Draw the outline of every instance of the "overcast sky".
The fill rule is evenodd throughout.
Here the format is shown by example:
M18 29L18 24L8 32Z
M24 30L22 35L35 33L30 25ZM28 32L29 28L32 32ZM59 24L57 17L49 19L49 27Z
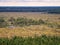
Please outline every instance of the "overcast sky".
M0 0L0 6L60 6L60 0Z
M25 1L31 2L29 1L34 2L40 2L38 1L43 2L56 2L60 1L60 0L0 0L0 2L27 2Z

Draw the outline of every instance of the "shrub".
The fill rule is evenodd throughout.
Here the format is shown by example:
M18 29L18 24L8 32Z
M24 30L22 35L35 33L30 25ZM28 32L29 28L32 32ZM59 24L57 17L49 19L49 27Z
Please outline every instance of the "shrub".
M60 25L57 25L57 28L60 29Z
M0 28L8 26L8 24L5 20L4 18L0 18Z
M11 22L11 25L15 25L15 18L12 17L7 21Z
M46 24L44 23L46 22L41 19L39 19L38 22L40 24Z

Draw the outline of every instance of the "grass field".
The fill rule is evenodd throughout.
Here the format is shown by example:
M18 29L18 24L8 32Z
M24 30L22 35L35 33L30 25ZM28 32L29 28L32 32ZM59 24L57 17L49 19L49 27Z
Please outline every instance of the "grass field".
M0 38L0 45L60 45L60 37L52 36L54 37L48 36L42 35L44 36L38 36L40 37L36 36L34 38L30 37L22 38L24 37L16 37L16 36L10 39L8 38Z
M38 13L38 12L32 13L32 12L29 12L27 13L27 12L0 12L0 17L2 17L2 18L0 18L0 45L60 45L60 14L42 14L42 13ZM2 25L5 25L6 24L6 22L9 22L8 19L10 19L12 16L14 18L17 19L18 17L22 17L25 18L25 19L23 19L22 23L23 23L22 25L24 26L21 27L21 26L16 26L16 24L14 24L13 28L8 26L6 27ZM26 21L25 19L33 19L35 21L39 22L39 24L38 25L36 25L37 23L34 24L34 22L33 22L33 25L29 25L29 26L23 25L24 24L27 24L23 22ZM40 22L36 20L38 20L41 19ZM5 23L1 23L2 22L6 21ZM3 26L1 29L1 25ZM18 22L22 20L19 20ZM3 18L5 19L3 20ZM44 23L42 23L44 21ZM30 22L30 20L29 21ZM21 18L20 19L21 19ZM42 21L42 22L41 21ZM8 24L8 23L7 23ZM20 23L19 23L20 24ZM40 23L41 23L41 24ZM11 26L11 25L10 26Z
M54 28L49 27L46 25L42 25L44 24L40 25L34 25L21 27L7 28L0 28L0 37L6 37L10 38L8 37L19 36L26 37L31 36L38 35L38 36L46 34L47 35L49 35L54 36L52 35L59 36L60 34L60 27L58 28L54 27ZM39 20L38 19L46 20L50 23L55 24L55 23L59 25L60 25L60 14L43 14L36 12L37 13L27 12L29 13L21 12L0 12L0 17L5 17L7 19L11 17L17 18L18 17L25 17L29 19Z
M12 29L10 28L0 28L0 37L8 37L8 38L16 36L29 37L31 36L32 37L36 35L39 36L43 35L54 36L55 35L56 36L60 36L60 32L55 30L58 30L56 29L51 28L44 26L29 26L27 27L18 27L20 28L17 27Z

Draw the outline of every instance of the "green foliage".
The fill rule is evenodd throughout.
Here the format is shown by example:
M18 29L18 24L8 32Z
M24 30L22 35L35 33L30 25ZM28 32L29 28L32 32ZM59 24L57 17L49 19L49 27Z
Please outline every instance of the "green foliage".
M60 37L52 36L46 36L44 35L39 37L37 36L33 37L35 38L29 37L24 37L26 38L20 37L16 37L16 36L11 39L5 38L0 38L0 45L60 45Z

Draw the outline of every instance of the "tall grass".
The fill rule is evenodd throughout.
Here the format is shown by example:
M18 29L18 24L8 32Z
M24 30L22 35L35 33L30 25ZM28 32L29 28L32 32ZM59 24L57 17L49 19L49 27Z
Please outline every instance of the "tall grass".
M33 37L35 38L29 37L23 37L25 38L21 37L16 37L16 36L10 39L8 38L0 38L0 45L60 45L60 37L50 36L46 36L44 35L39 37L37 36Z

